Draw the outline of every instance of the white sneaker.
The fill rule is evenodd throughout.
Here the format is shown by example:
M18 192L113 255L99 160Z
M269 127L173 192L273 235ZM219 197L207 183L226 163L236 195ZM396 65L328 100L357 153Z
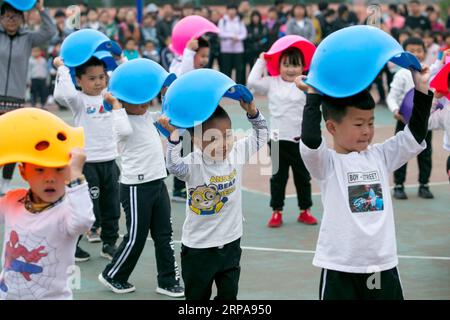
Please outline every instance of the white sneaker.
M86 239L87 237L88 242L92 243L96 243L101 242L100 233L100 228L96 228L98 229L93 229L89 230L86 234Z

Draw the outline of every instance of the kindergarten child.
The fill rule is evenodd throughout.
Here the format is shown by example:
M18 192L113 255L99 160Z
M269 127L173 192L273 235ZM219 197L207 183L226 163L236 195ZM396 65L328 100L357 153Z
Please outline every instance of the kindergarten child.
M271 114L271 139L269 145L271 149L272 157L273 174L270 182L271 198L270 205L274 211L268 223L268 227L280 227L282 223L282 214L285 197L285 191L289 176L289 168L292 167L300 212L296 221L311 225L317 224L316 218L312 216L310 209L312 205L310 175L304 164L299 151L299 143L301 134L303 110L306 100L306 95L295 87L294 79L302 74L305 63L303 54L298 48L290 47L282 52L279 62L280 76L263 76L266 66L263 52L252 69L248 79L248 87L254 89L259 93L267 95L269 100L269 110Z
M184 181L189 191L186 206L186 218L183 226L181 255L182 275L185 286L186 300L209 300L214 280L217 287L217 300L236 300L240 273L240 263L241 253L240 240L242 236L243 221L241 197L242 170L245 162L267 142L267 123L254 104L241 102L242 108L247 112L247 116L253 128L253 132L250 136L235 143L231 131L231 119L220 105L211 116L202 124L189 131L193 134L194 151L184 158L180 156L181 147L178 130L169 124L170 119L161 116L159 123L171 133L166 158L168 171Z
M106 88L107 76L103 62L95 57L92 57L82 65L75 68L77 85L81 88L81 92L76 89L69 72L62 59L58 57L54 59L54 64L57 69L57 79L54 92L54 98L58 103L71 109L74 116L75 125L82 126L85 130L87 160L84 169L84 174L89 185L89 189L94 208L96 220L94 225L88 234L88 241L93 242L103 241L101 256L111 261L116 249L116 242L118 238L120 211L118 183L119 177L119 169L115 161L117 157L117 146L114 135L112 113L104 110L102 92ZM76 258L79 262L89 260L89 254L77 246Z
M390 86L390 90L387 99L387 104L390 110L392 111L397 122L395 133L403 130L407 122L400 113L400 107L404 98L408 92L414 88L414 83L410 71L402 68L396 72ZM428 183L431 174L432 164L432 133L430 130L426 137L426 149L417 156L419 171L419 181L420 185L418 191L418 196L425 199L435 198L429 189ZM407 163L394 171L394 198L403 200L408 198L404 190L404 183L406 179ZM424 62L426 51L424 42L418 38L410 37L403 42L403 49L412 53L417 57L420 62Z
M374 134L374 100L367 90L346 98L334 98L319 95L312 87L308 87L299 77L296 81L300 89L308 92L306 104L304 109L300 151L307 167L312 176L320 181L324 211L313 265L322 268L320 287L320 299L404 299L397 266L398 262L392 201L389 189L389 175L426 148L427 125L433 94L428 88L429 71L425 66L420 73L414 71L412 76L415 87L413 112L409 124L393 137L380 144L370 145ZM322 108L326 129L333 137L334 146L331 150L321 135L320 120L320 103ZM375 284L371 280L376 277Z
M2 152L0 163L8 157L13 161L19 162L27 160L19 165L20 175L29 184L29 189L19 189L10 191L0 199L0 223L5 225L2 261L2 271L0 275L0 299L21 299L25 300L58 299L72 299L72 294L68 279L75 262L74 255L78 237L90 228L94 220L93 207L89 195L88 186L82 173L86 156L83 150L70 142L79 134L79 141L83 141L82 133L69 133L72 129L61 120L46 111L27 108L22 110L12 111L1 120L1 134L9 139L2 139L0 146ZM18 112L22 112L22 116L15 119L13 130L8 132L7 124ZM35 143L23 143L23 135L35 141L41 153L36 157ZM46 136L45 132L53 131L54 136Z
M188 72L193 70L207 67L209 62L210 48L209 42L202 37L196 39L194 38L190 40L184 50L183 55L175 58L172 62L169 71L173 73L178 77ZM181 181L175 176L173 182L173 189L172 200L174 201L185 202L187 196L185 183ZM192 150L192 146L189 150Z
M175 260L173 248L170 201L164 179L167 175L164 159L164 154L161 141L153 120L153 114L148 111L151 102L160 90L163 84L151 83L154 88L145 88L145 101L138 104L127 103L127 100L136 101L130 92L125 89L119 88L120 101L110 93L105 94L105 100L113 106L114 128L117 137L121 161L122 173L120 181L120 200L126 215L127 232L112 261L99 276L99 281L115 293L122 294L135 291L135 286L128 282L129 278L135 267L146 243L149 231L154 242L158 276L158 285L155 292L172 297L184 297L184 288L180 286L178 268ZM145 78L154 78L153 70L148 68L148 64L157 64L152 61L142 58L127 62L123 65L121 70L139 70L143 73L136 77L141 80ZM134 74L125 75L126 81L137 85ZM112 73L111 82L121 74ZM156 94L152 95L150 90L155 90ZM134 64L139 68L133 69Z

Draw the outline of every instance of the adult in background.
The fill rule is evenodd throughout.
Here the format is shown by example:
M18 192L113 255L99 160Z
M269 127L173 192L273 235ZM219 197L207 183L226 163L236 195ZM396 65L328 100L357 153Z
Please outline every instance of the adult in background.
M7 112L22 107L25 101L28 68L31 51L33 47L47 43L57 31L49 15L44 9L43 0L36 3L36 8L41 18L41 25L39 30L32 32L23 27L24 21L24 12L15 8L8 3L3 2L0 8L0 115ZM12 178L14 172L15 164L8 164L3 167L3 173L0 177L0 194L5 193L9 188Z
M251 69L258 58L260 53L267 50L268 36L268 31L266 27L262 22L262 18L260 12L256 10L251 13L250 22L247 26L247 37L244 42L245 48L245 63L249 65L250 69Z
M410 28L412 30L418 29L418 28L424 31L427 30L431 30L431 25L429 19L424 15L423 14L421 8L421 4L419 0L411 0L409 3L409 7L410 11L409 16L406 17L405 26L406 27Z
M167 39L171 36L172 30L177 20L174 15L173 5L169 4L164 4L161 9L161 19L156 23L157 34L160 46L163 48L166 46Z
M240 84L245 84L246 78L244 64L244 41L247 36L247 30L245 24L241 20L237 13L237 6L233 4L227 5L227 12L219 22L219 28L220 48L221 52L220 57L220 68L223 73L230 77L234 68L236 72L236 82Z
M306 7L302 4L295 4L292 8L292 16L287 23L286 30L286 34L291 35L298 35L303 37L312 42L314 41L316 36L314 27L311 19L307 17L307 12Z
M278 13L275 7L273 6L271 7L270 7L268 11L268 15L265 23L266 27L268 30L268 40L267 47L270 48L273 44L280 36L280 32L281 24L279 21L278 17Z

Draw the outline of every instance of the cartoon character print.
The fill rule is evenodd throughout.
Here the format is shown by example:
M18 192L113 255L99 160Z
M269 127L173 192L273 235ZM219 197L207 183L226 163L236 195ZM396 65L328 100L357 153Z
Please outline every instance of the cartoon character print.
M19 236L16 231L12 230L10 234L10 239L5 246L5 255L4 272L16 272L21 274L26 281L31 281L31 275L34 274L42 273L43 269L41 266L34 264L40 261L43 257L47 256L47 252L41 252L45 249L44 245L30 251L19 243ZM4 292L8 292L8 288L4 280L5 279L0 279L0 290ZM20 261L19 258L23 258Z
M216 185L212 184L207 185L205 184L194 188L189 189L189 208L195 213L199 215L206 215L217 214L228 200L228 198L221 196Z

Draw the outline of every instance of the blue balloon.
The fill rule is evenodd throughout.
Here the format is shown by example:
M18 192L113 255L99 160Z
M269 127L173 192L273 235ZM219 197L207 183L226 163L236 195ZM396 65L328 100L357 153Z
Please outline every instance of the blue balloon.
M305 82L323 94L333 97L340 98L354 95L369 87L386 63L390 61L404 68L421 70L420 62L413 54L404 51L400 44L390 35L376 27L365 25L358 25L349 27L336 31L324 39L318 46L312 59L309 73Z
M217 107L222 97L226 97L237 100L243 99L246 103L253 100L253 96L245 86L237 85L234 81L224 74L212 69L198 69L189 72L177 79L168 89L163 101L163 113L170 118L171 125L181 128L189 128L205 121L211 116Z
M4 2L8 3L16 9L22 11L27 11L32 9L35 5L37 1L38 0L4 0Z
M116 98L131 104L140 104L148 102L155 98L164 86L169 86L176 78L175 74L171 73L170 74L161 66L157 63L149 59L139 58L125 62L115 69L110 78L108 91L112 93Z
M119 45L115 42L111 40L105 35L99 31L91 29L84 29L73 32L65 38L61 46L61 56L64 62L67 67L75 67L83 64L93 56L96 51L107 51L119 56L122 52L122 51Z

